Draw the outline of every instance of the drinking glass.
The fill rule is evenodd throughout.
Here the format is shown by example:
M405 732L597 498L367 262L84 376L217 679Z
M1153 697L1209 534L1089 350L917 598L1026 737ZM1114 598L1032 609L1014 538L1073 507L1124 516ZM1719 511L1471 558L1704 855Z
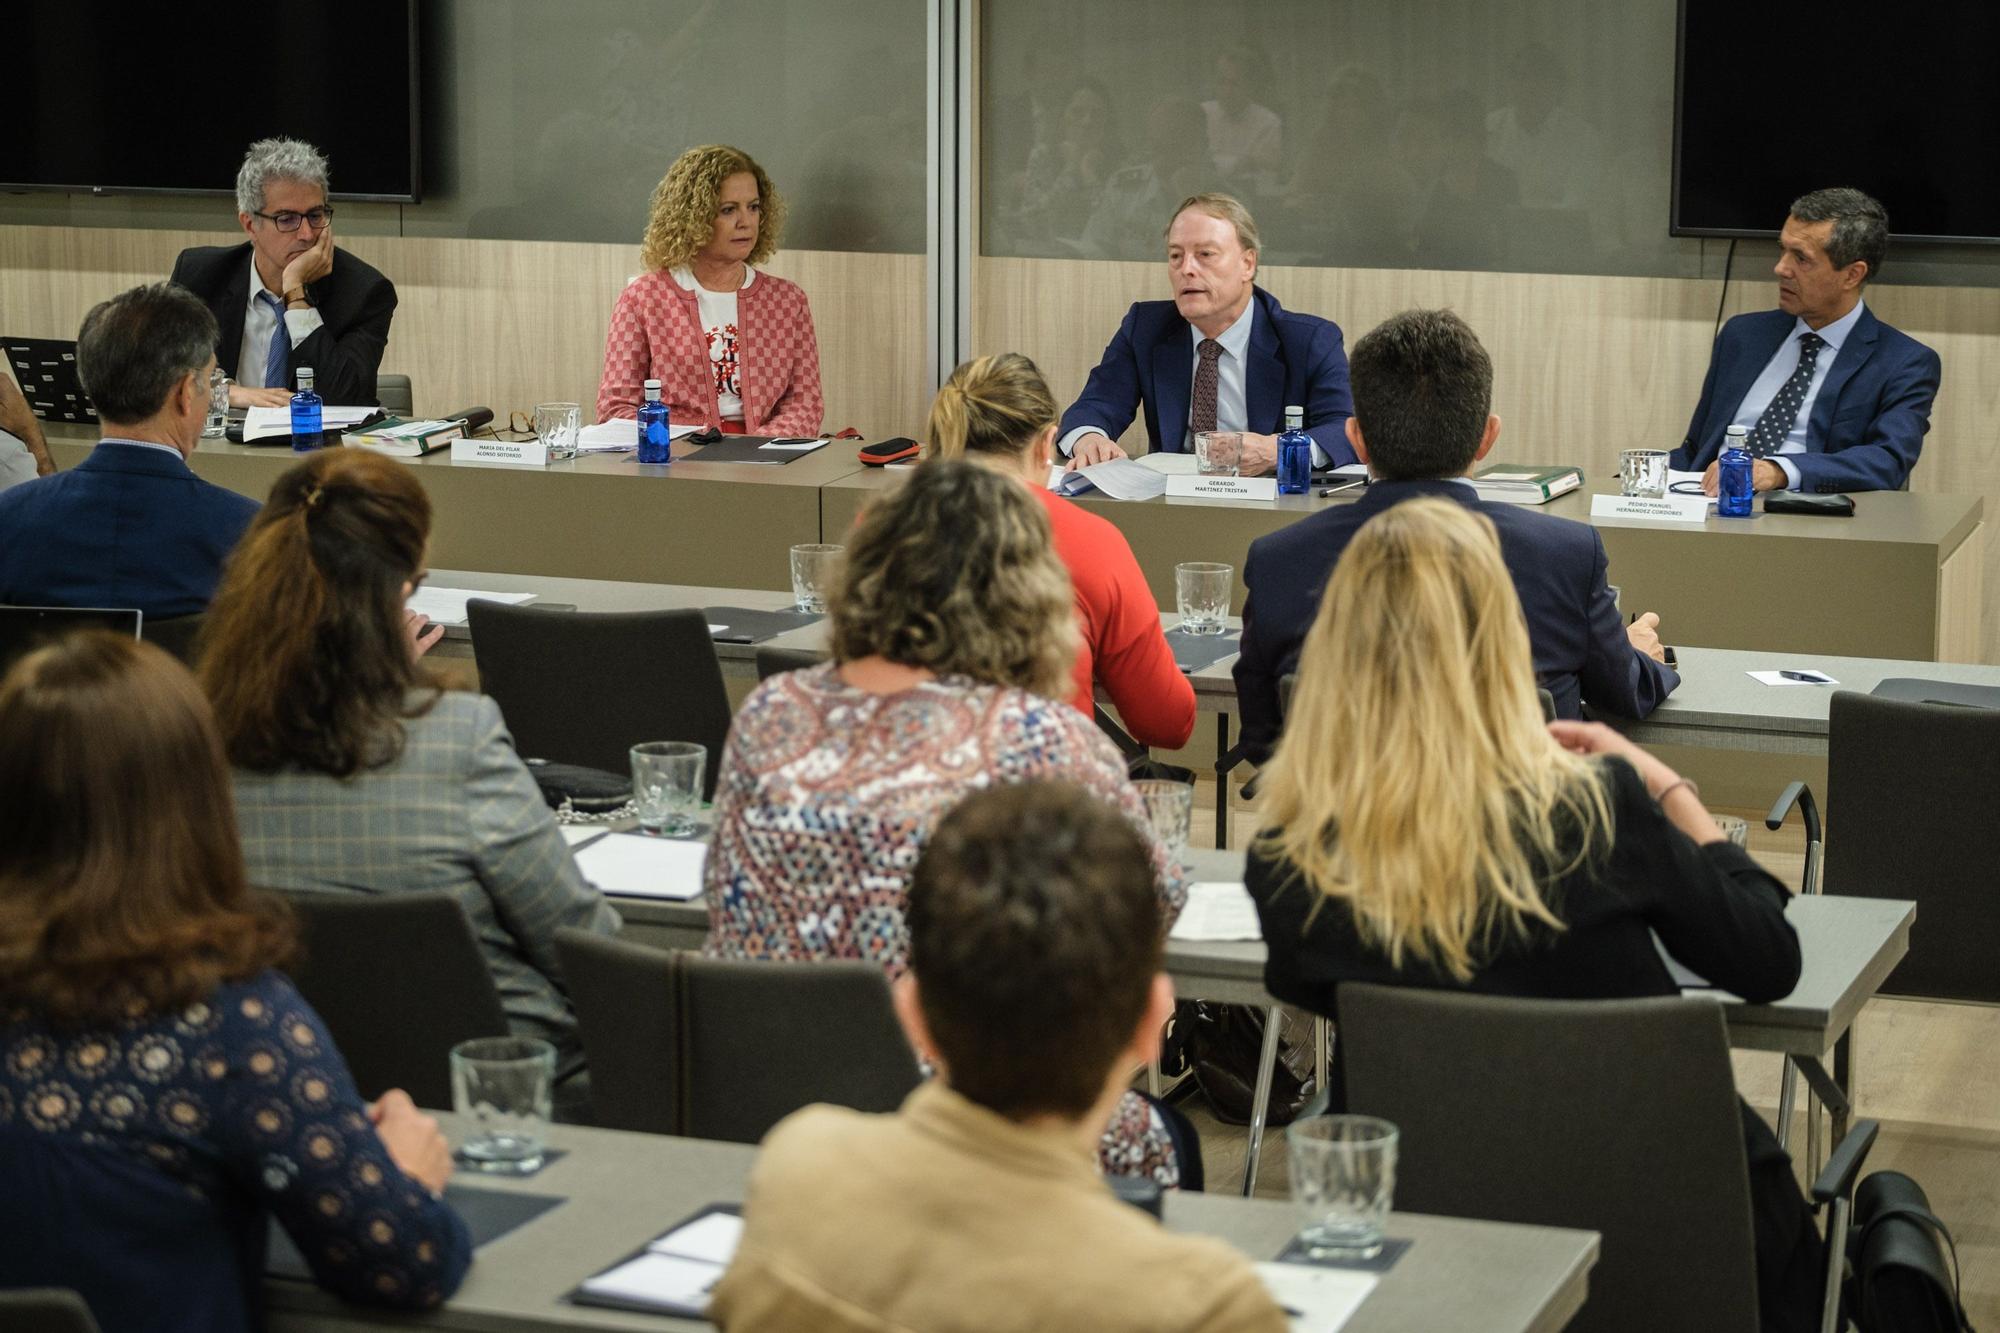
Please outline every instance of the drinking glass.
M1298 1238L1309 1258L1372 1259L1380 1253L1393 1193L1399 1132L1392 1123L1370 1116L1341 1114L1309 1117L1295 1122L1287 1129L1289 1167L1292 1196L1305 1220Z
M1198 474L1210 476L1235 476L1239 473L1243 437L1241 432L1208 431L1195 433L1195 448Z
M685 837L697 832L707 753L705 746L693 742L667 741L636 744L630 751L634 808L641 830L658 836Z
M1714 821L1730 842L1742 849L1747 850L1748 824L1743 818L1727 815L1713 815Z
M1165 780L1140 780L1133 784L1143 803L1148 824L1156 837L1167 849L1171 864L1183 864L1190 837L1193 788L1187 783Z
M218 367L211 371L210 380L211 399L202 434L202 438L223 438L226 428L229 403L228 398L231 379L222 368Z
M527 1175L539 1169L543 1163L556 1067L556 1050L548 1041L527 1037L490 1037L460 1042L449 1053L454 1111L470 1118L475 1127L462 1144L459 1156L472 1169L495 1174Z
M572 402L551 402L537 405L534 410L534 433L539 441L546 446L548 459L553 462L576 458L580 426L580 404Z
M1628 497L1663 499L1667 489L1669 454L1665 451L1653 449L1633 449L1620 452L1621 493Z
M1224 632L1233 590L1233 566L1221 563L1189 562L1175 565L1175 574L1179 628L1189 634L1218 635Z
M796 609L803 612L824 613L826 609L826 596L831 586L844 546L829 544L801 544L790 547L790 569Z

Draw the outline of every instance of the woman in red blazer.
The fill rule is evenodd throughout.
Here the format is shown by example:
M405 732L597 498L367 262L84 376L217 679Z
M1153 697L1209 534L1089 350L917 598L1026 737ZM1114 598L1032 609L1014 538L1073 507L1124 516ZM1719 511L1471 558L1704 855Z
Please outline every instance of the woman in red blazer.
M1093 713L1094 684L1102 683L1128 733L1143 745L1170 750L1185 746L1194 726L1195 700L1191 684L1178 667L1160 625L1158 607L1125 537L1112 523L1049 491L1046 487L1059 410L1038 368L1024 355L1009 353L961 363L938 393L929 418L926 459L968 457L1019 476L1045 507L1052 525L1056 552L1071 576L1082 640L1074 670L1071 702L1086 715Z
M728 432L778 436L818 435L823 413L816 338L807 299L800 287L754 268L776 252L785 206L762 168L745 153L724 145L705 145L681 153L655 191L640 256L647 271L626 286L612 311L597 406L599 420L635 416L646 379L659 379L674 424L704 424Z

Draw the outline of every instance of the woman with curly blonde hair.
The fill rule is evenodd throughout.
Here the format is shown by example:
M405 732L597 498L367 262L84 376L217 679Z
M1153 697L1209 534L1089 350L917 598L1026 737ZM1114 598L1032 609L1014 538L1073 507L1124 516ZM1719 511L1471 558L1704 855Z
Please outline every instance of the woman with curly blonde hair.
M706 145L687 149L673 163L653 194L640 256L647 270L622 291L610 321L597 406L599 420L634 416L647 379L658 379L674 424L703 424L732 433L807 436L819 433L823 412L816 338L807 299L799 287L755 268L776 253L785 206L763 168L736 147Z
M1092 721L1065 702L1078 639L1069 578L1053 550L1049 520L1025 486L989 466L941 459L916 469L907 483L872 503L849 538L845 567L828 599L833 662L767 679L747 699L733 722L716 787L714 836L704 872L711 927L706 950L713 956L792 962L838 958L874 961L893 979L909 967L904 909L910 873L937 823L970 791L1044 779L1074 783L1121 810L1145 836L1168 924L1185 901L1180 872L1151 833L1122 756ZM1126 1099L1108 1131L1100 1154L1112 1174L1152 1174L1164 1184L1180 1184L1183 1158L1159 1113L1142 1099Z

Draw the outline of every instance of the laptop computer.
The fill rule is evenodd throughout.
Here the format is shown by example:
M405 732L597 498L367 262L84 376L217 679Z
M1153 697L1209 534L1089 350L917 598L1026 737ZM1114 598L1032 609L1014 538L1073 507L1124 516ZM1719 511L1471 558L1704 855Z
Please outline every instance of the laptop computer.
M42 420L95 425L100 422L78 377L75 340L0 337L0 345L31 409Z
M83 629L105 629L141 638L143 614L136 609L72 608L0 606L0 676L4 676L14 663L32 651L68 633Z

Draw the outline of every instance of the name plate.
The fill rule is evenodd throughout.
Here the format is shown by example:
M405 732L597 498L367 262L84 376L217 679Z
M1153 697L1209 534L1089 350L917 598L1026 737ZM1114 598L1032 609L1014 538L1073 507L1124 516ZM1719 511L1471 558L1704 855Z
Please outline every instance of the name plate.
M451 457L454 462L472 462L534 467L544 467L548 464L547 447L541 440L509 441L487 438L461 438L451 441Z
M1277 499L1276 477L1237 477L1214 475L1183 475L1168 475L1166 494L1170 497L1214 499L1231 499L1273 502Z
M1709 497L1671 494L1659 499L1600 494L1593 496L1591 514L1592 518L1612 518L1699 524L1705 523L1712 505Z

